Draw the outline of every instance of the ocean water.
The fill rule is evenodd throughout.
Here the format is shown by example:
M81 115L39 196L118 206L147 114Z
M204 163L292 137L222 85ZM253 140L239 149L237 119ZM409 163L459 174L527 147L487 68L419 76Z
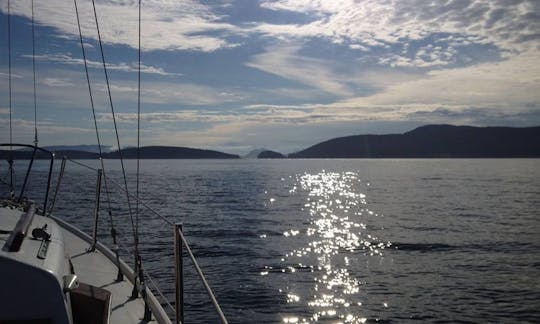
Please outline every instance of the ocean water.
M182 222L186 236L230 323L329 323L476 322L540 322L540 159L354 159L347 160L141 160L140 199L172 222ZM174 301L173 228L141 207L139 215L140 246L145 270L169 300ZM90 232L96 180L95 172L68 162L54 214ZM185 265L186 277L186 323L215 323L218 319L188 260ZM120 233L122 250L127 262L131 262L132 229L124 195L109 180L112 221ZM102 193L100 239L109 243L108 198ZM32 175L31 195L40 194L46 166L41 160ZM122 183L118 161L106 161L107 175ZM134 192L135 161L126 161L130 188Z

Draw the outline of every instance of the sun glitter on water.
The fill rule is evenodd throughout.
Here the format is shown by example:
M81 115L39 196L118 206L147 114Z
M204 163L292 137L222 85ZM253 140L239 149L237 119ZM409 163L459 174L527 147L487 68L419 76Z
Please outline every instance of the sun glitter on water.
M367 208L366 195L358 191L359 176L354 172L329 172L324 171L314 174L307 173L296 176L296 182L288 192L292 195L305 195L305 201L300 211L306 215L306 228L293 228L283 232L283 239L293 239L298 236L304 236L306 244L287 252L281 260L281 275L298 275L300 282L308 282L306 290L306 285L291 285L282 290L289 304L301 304L307 306L310 316L290 315L283 317L283 323L303 323L325 321L348 323L363 323L367 320L362 315L362 303L366 297L362 290L362 284L356 273L351 273L351 260L358 257L358 254L376 257L382 256L382 251L391 245L389 242L382 242L367 230L366 221L371 217L378 217L376 213ZM306 272L312 275L306 280ZM260 275L268 275L267 270Z

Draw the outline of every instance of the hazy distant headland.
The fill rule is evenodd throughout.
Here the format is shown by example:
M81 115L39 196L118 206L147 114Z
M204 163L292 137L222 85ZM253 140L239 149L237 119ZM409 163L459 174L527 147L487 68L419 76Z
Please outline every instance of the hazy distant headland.
M265 150L261 152L257 155L258 160L259 159L275 159L286 158L286 156L281 153L270 150Z
M402 134L372 135L358 135L336 138L317 144L300 151L286 155L274 151L263 149L255 150L246 156L253 158L431 158L503 158L540 157L540 126L523 128L503 127L483 127L440 125L426 125ZM211 150L182 147L162 146L148 146L140 148L139 154L141 159L240 159L238 155ZM95 147L90 151L78 150L73 148L84 148L92 146L55 146L54 150L57 158L65 156L74 159L96 159L100 156L95 151ZM32 151L27 150L14 150L12 154L14 159L30 159ZM130 159L137 159L137 148L126 148L121 150L123 158ZM102 153L103 159L119 159L119 151ZM0 159L8 159L10 155L9 150L0 150ZM35 156L39 159L48 158L46 154L40 152Z

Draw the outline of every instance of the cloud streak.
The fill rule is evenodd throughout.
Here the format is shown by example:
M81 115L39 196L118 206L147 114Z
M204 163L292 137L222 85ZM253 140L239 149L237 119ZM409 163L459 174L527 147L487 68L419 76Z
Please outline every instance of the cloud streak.
M69 65L83 65L85 61L81 58L73 58L72 56L65 54L54 54L52 55L36 55L34 56L36 60ZM137 62L127 63L123 62L118 64L106 63L106 64L108 70L125 72L138 72L138 67ZM180 76L183 74L167 72L162 69L162 68L141 64L141 73L148 74L153 74L165 76ZM89 68L102 69L103 67L102 62L89 60L87 59L87 64ZM23 57L32 58L32 55L23 55Z
M247 66L261 70L271 74L277 75L286 79L293 80L313 87L326 92L342 96L348 96L352 94L352 90L347 87L337 76L332 70L333 62L312 58L305 57L297 54L301 47L296 44L288 44L268 47L265 52L254 56L245 64Z

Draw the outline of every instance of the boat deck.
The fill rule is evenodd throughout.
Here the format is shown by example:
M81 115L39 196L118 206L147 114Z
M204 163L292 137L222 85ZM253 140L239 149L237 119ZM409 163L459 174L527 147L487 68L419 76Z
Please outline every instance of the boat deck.
M28 223L27 227L29 231L39 228L45 228L50 234L50 240L44 256L40 255L42 241L31 236L29 232L25 234L17 251L11 252L7 247L10 237L18 232L19 220L23 220L25 212L19 209L4 207L0 210L0 259L4 266L0 267L0 272L4 285L10 286L0 293L0 299L5 301L12 300L14 305L0 304L0 322L4 319L8 320L23 319L26 315L30 318L51 318L53 322L57 321L55 313L51 315L47 310L49 306L38 306L31 312L25 311L24 307L27 296L20 291L34 291L33 295L49 298L43 285L35 284L36 279L20 281L19 274L32 268L45 270L37 273L49 274L57 284L71 271L67 262L67 256L71 259L74 272L79 282L85 284L80 286L91 296L108 295L108 293L92 287L100 288L110 292L110 308L109 323L147 323L143 320L145 307L144 299L140 298L131 299L134 279L133 270L120 259L119 265L125 280L117 281L118 267L114 253L105 246L98 242L94 251L88 251L93 238L61 219L53 217L45 217L29 212L33 217L26 217ZM147 288L147 300L152 313L152 319L148 323L172 323L153 293ZM44 305L38 297L28 303L38 305ZM64 322L64 318L58 322Z
M89 244L68 230L63 229L63 234L65 241L65 246L66 252L70 257L74 267L75 272L80 281L110 291L112 295L111 302L111 308L110 323L137 323L142 322L144 313L144 302L142 298L130 299L133 285L126 279L117 283L116 279L118 268L104 255L99 251L88 252ZM156 323L153 316L152 323Z

